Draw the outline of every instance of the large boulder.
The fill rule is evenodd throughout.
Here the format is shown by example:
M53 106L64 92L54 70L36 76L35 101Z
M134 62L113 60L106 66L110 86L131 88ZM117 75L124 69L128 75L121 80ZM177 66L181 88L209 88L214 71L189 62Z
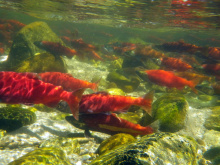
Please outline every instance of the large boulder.
M123 165L127 164L129 165L133 164L137 165L164 164L197 164L197 143L193 139L175 134L171 133L155 133L157 134L147 135L136 141L122 145L100 156L93 161L92 161L90 165L101 165L99 164L106 165L112 164Z
M45 22L34 22L28 25L27 25L20 30L17 34L13 42L9 55L6 65L10 70L14 70L19 66L20 66L23 61L32 58L37 53L42 53L46 51L37 47L34 43L34 42L39 41L43 41L43 40L47 41L58 42L62 44L63 44L62 40L55 34Z
M154 120L159 120L159 128L161 131L168 132L174 132L178 131L184 127L185 125L185 120L189 107L188 103L183 96L175 94L165 94L154 102L152 106L152 116Z
M102 155L109 151L114 149L121 145L130 143L131 142L135 141L135 139L132 135L123 133L119 133L119 134L114 135L109 138L108 138L101 143L97 151L99 155Z

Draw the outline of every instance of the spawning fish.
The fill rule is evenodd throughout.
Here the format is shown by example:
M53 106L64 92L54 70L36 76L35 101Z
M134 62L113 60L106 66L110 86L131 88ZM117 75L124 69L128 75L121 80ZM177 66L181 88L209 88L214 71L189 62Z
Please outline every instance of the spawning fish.
M180 90L184 88L185 86L189 86L196 94L197 92L196 88L195 90L196 82L190 81L189 81L186 79L176 76L173 72L169 71L159 70L146 70L148 71L144 71L147 73L149 80L161 86L165 86L169 88L173 88L174 87Z
M150 113L151 108L151 104L153 100L153 96L154 92L152 91L151 91L142 98L139 97L139 98L127 96L111 95L106 92L102 92L84 95L83 95L81 100L79 104L79 109L80 113L85 113L89 114L94 113L115 112L122 112L127 110L131 105L135 105L140 106L146 111L149 113Z
M193 68L192 66L185 62L180 59L176 58L168 57L163 57L161 60L161 64L168 68L179 71L185 71Z
M77 54L77 52L73 49L69 49L71 48L62 45L61 43L48 41L37 41L33 43L35 44L35 45L41 49L43 49L47 51L56 56L66 55L68 58L72 58L73 56Z
M36 74L29 73L25 73L7 72L2 71L1 73L0 71L0 98L1 102L9 104L24 104L28 105L33 104L39 104L41 103L46 105L50 107L54 107L62 100L67 102L74 116L77 120L78 116L78 107L80 99L85 89L81 89L73 92L68 92L64 90L63 90L61 86L56 86L52 84L43 82L44 81L39 80Z
M211 73L214 73L219 74L220 72L220 63L215 63L217 64L203 64L202 67L207 71Z
M126 133L130 134L134 136L141 135L145 135L153 133L153 129L149 126L144 127L138 124L135 124L124 119L117 117L116 114L112 113L113 114L106 114L101 113L97 114L84 114L79 116L79 121L83 123L79 124L79 122L74 120L75 119L71 116L66 116L66 120L73 125L81 129L85 129L85 133L89 133L89 130L101 132L106 133L112 135L119 133Z
M91 83L87 81L82 80L74 78L71 74L64 73L58 72L44 72L46 73L41 73L37 74L41 77L41 80L45 82L50 83L57 86L62 86L64 90L69 91L75 91L76 89L83 88L90 88L94 91L96 92L98 87L97 83Z

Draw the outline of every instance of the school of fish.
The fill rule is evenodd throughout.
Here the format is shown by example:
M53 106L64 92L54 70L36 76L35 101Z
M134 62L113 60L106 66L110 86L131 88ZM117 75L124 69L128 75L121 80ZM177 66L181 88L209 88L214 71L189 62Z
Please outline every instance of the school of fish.
M65 119L76 127L78 126L73 121L85 123L85 131L92 130L102 132L112 135L118 133L128 133L135 136L140 135L152 134L155 131L149 126L143 126L136 124L130 122L117 116L116 113L127 112L130 106L135 105L140 107L151 115L151 107L153 100L154 92L149 89L150 92L142 97L134 97L128 96L112 95L104 91L98 91L99 81L95 83L75 78L72 74L57 72L31 73L19 73L11 71L0 71L0 102L8 104L23 104L27 105L42 104L53 108L58 106L60 102L65 102L68 106L73 116ZM144 73L148 81L154 84L168 88L175 88L181 91L187 87L195 93L200 93L195 87L204 81L209 82L216 95L220 94L220 47L204 47L186 43L182 40L175 42L165 42L165 40L158 39L162 44L153 46L123 42L114 42L101 46L101 48L85 42L82 38L78 38L78 30L74 32L66 31L67 36L75 36L72 38L65 36L61 36L63 42L41 41L36 41L33 43L37 48L48 52L56 57L61 56L65 56L70 59L76 55L80 60L86 59L101 61L116 60L120 58L132 57L145 66L143 61L157 59L159 63L160 69L144 69ZM7 29L18 30L26 25L14 20L6 20L0 19L0 30L3 31L3 42L0 42L0 55L4 53L5 49L5 45L11 46L11 42L7 41L12 40L13 34L4 33ZM86 88L92 89L96 93L87 94L83 94ZM178 55L167 55L163 52L176 52ZM111 37L111 34L106 34L102 32L101 33ZM203 60L197 61L198 57Z

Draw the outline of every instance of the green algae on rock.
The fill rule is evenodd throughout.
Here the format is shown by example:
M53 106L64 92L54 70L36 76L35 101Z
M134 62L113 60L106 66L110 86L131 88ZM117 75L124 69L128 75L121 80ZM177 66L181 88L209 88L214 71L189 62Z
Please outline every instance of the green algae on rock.
M71 164L68 158L66 158L66 156L64 152L60 149L59 148L51 147L50 148L44 147L45 148L40 148L33 151L25 155L10 163L8 164L11 165L27 165L27 164L31 165L42 164L40 165L52 164L63 165L67 165Z
M45 22L34 22L28 25L27 25L20 30L17 34L13 42L13 44L11 48L7 62L7 66L12 69L16 68L21 62L28 59L29 58L34 56L35 54L41 52L39 53L45 52L44 50L40 49L34 45L34 42L37 41L41 41L45 40L47 41L58 42L62 44L63 44L62 40L55 34Z
M217 106L212 109L212 114L206 119L205 124L204 123L205 128L210 129L217 130L215 131L220 131L220 106Z
M20 63L15 71L18 72L33 72L37 73L46 72L65 72L63 73L67 72L65 64L62 58L63 57L54 57L52 54L48 53L41 53L37 55L36 55L25 60Z
M155 133L155 134L143 136L142 138L134 142L130 143L126 145L122 145L100 156L93 161L92 161L90 165L95 165L124 164L146 165L154 164L193 164L191 165L197 164L197 143L191 138L190 138L172 133Z
M18 107L3 107L5 108L0 108L0 129L3 129L7 131L12 131L17 129L23 126L25 126L34 123L36 121L36 117L35 113L27 109L25 109Z
M118 146L126 144L132 142L136 140L132 135L123 133L118 134L114 135L107 139L102 142L97 150L98 154L101 155L105 154L105 153L118 147Z
M183 96L175 94L165 94L154 102L152 106L152 116L154 119L155 120L159 120L159 128L161 131L170 132L174 132L178 131L183 128L185 124L185 120L189 105Z
M77 139L75 138L60 137L56 138L50 139L44 142L39 146L40 148L47 147L55 147L61 149L68 155L75 154L75 153L79 154L80 150L80 145Z

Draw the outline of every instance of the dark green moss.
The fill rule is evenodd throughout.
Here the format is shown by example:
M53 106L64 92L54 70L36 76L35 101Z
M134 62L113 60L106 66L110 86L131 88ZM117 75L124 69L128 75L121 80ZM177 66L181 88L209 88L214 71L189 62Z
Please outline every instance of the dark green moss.
M3 107L5 108L0 108L0 129L3 129L7 131L12 131L17 129L23 126L31 124L35 122L36 121L36 117L35 113L29 110L18 107Z

